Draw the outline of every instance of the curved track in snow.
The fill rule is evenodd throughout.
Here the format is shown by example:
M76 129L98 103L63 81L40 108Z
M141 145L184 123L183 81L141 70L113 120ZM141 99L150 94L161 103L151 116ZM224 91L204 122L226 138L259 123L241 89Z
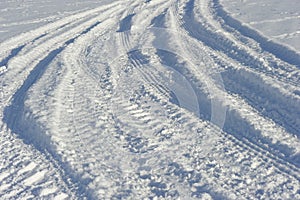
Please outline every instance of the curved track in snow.
M89 10L74 14L0 43L0 94L1 160L5 160L0 167L0 197L4 199L23 199L33 197L67 199L140 199L144 198L189 199L296 199L300 198L300 124L299 65L294 53L284 55L285 47L276 44L277 52L271 52L272 44L255 34L249 35L228 17L217 0L182 0L170 1L158 0L136 1L118 1Z

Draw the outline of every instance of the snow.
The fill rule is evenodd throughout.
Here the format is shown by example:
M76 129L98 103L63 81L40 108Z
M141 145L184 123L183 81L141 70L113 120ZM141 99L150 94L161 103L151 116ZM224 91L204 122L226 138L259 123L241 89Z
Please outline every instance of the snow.
M56 191L59 189L55 187L49 188L51 187L47 188L43 188L43 189L40 194L42 196L48 196L48 195L56 193ZM65 195L67 196L66 193ZM56 198L58 198L57 196Z
M60 193L62 194L57 194L59 195L55 196L54 200L59 200L68 199L68 195L64 193Z
M46 171L40 171L42 172L37 172L37 173L29 177L24 180L24 185L27 186L34 185L34 184L39 182L39 181L43 180L46 173Z
M252 27L258 31L262 34L275 41L288 46L296 51L300 54L300 14L299 10L300 6L300 2L296 0L288 0L284 1L276 0L262 0L264 1L256 0L245 0L241 1L233 0L220 0L221 4L224 5L225 9L232 15L237 19L242 21L246 25Z
M299 83L300 79L299 40L299 2L295 0L282 1L274 0L178 0L174 1L160 0L117 0L113 1L49 0L45 3L37 0L11 1L3 0L0 6L0 158L0 199L229 199L300 199L300 106Z
M51 0L46 2L26 0L22 1L11 1L5 0L1 2L0 9L1 13L0 24L1 29L0 38L0 42L22 33L56 21L67 16L102 5L108 2L107 0L101 1L80 1L66 0L62 1L58 0Z
M28 171L29 171L33 170L36 166L37 165L33 162L29 163L28 165L23 168L18 172L19 174L20 175Z

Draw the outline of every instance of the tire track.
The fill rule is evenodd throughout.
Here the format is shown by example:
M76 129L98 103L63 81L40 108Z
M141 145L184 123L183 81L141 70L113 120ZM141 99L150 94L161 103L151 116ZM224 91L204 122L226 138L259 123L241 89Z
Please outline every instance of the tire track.
M239 153L243 154L243 156L250 154L249 156L252 154L251 158L253 156L252 151L253 153L253 149L243 143L239 144L241 142L237 143L238 140L234 139L233 137L229 135L226 137L225 138L223 134L221 134L217 137L220 137L220 141L228 141L228 139L230 139L229 141L233 141L235 146L238 144L242 147L243 151L239 151ZM196 174L200 172L189 172L189 173L184 170L185 169L177 169L180 171L176 172L173 172L178 176L182 178L186 177L188 175L185 175L186 173L189 174L191 173L197 176ZM180 121L180 117L184 116L178 109L174 109L177 110L177 113L173 111L172 110L172 115L170 114L166 115L169 116L176 116L172 118L172 120L177 121L177 120ZM169 107L174 107L174 105L164 102L166 101L165 99L163 104L165 108L164 110L167 110L169 105ZM191 141L192 139L196 139L195 138L193 134L190 138L180 138L184 140L184 141L187 140L187 143ZM271 159L267 158L267 161L263 161L269 163L270 162L275 166L279 165L278 164L277 162L274 163L273 164ZM170 159L174 159L173 154L169 151L173 151L170 149L169 149L168 154L170 154L169 160ZM196 130L197 122L193 122L192 125L188 125L186 126L191 126L195 128ZM187 148L183 148L179 151L177 149L177 155L182 155L179 152L183 151ZM223 196L221 195L216 195L219 193L217 192L211 192L212 194L212 196ZM184 127L185 127L184 121L181 121L181 128ZM214 181L210 179L209 183L213 185L215 185ZM285 171L281 172L282 169L278 168L281 169L277 172L280 173L284 173L287 171ZM132 106L131 109L134 109L133 111L137 111L135 109L136 108ZM221 180L217 179L219 180L215 182L218 182L220 185ZM227 186L226 189L231 190L233 190ZM192 121L190 120L186 120L190 123ZM258 153L254 153L255 158L257 154ZM288 171L286 175L290 176ZM193 180L190 180L192 182L190 183L192 186ZM286 170L285 165L283 165L284 169ZM211 190L207 188L206 190L208 191ZM263 156L263 154L258 154L261 156ZM169 104L168 106L164 104ZM170 167L172 166L170 163ZM179 148L182 147L181 145ZM194 143L193 141L192 145ZM227 184L225 183L224 183L225 185ZM197 121L199 120L194 120ZM236 193L238 192L233 192Z
M295 67L276 59L273 55L269 54L265 51L259 47L259 45L247 37L243 37L237 33L237 31L232 29L228 30L222 22L217 21L214 13L210 11L215 9L210 5L213 2L209 1L205 1L197 3L190 1L187 3L187 7L192 8L191 5L194 5L199 9L189 10L185 13L190 13L190 15L183 16L183 21L188 22L182 25L187 28L187 32L192 31L192 36L201 40L205 42L209 46L213 49L217 47L212 43L215 41L222 41L223 46L219 44L217 45L222 46L218 49L233 60L236 60L237 62L264 73L275 78L284 82L287 82L296 86L299 79L296 75L291 75L287 80L287 74L293 74L290 72L299 71ZM199 27L195 30L188 30L194 28L193 24ZM211 39L208 39L207 35L212 35ZM191 12L196 10L200 10L202 12ZM188 20L193 22L186 21ZM254 49L248 48L250 47Z
M140 56L138 56L133 63L136 63L138 65L144 65L145 63L145 58L144 58ZM148 71L144 68L146 67L135 67L141 70L141 73L139 74L144 74L143 76L146 76L145 79L147 83L149 80L145 74L145 71ZM288 169L286 167L286 163L284 163L285 165L280 165L284 167L278 171L280 172L278 173L287 173L288 177L289 175L289 171L284 171ZM253 150L250 151L250 148L247 146L243 143L241 144L244 144L243 147L245 152L253 152ZM182 116L179 114L173 113L175 114L172 116ZM270 161L274 160L275 159L270 158L266 159ZM274 164L273 162L273 165L278 164L276 161ZM234 142L239 141L235 139ZM136 107L130 107L133 109ZM296 175L299 175L299 173L296 173ZM156 96L159 94L155 94ZM173 121L175 118L177 117L173 118ZM294 178L293 176L290 178ZM152 73L151 73L152 75L154 74ZM135 111L134 109L133 113ZM282 170L283 172L280 171ZM155 85L154 83L153 85ZM286 176L285 174L284 176ZM134 60L134 57L133 58ZM228 138L227 139L228 141Z
M5 91L4 96L8 101L12 94L5 94L9 91L17 90L19 84L21 86L21 81L25 80L28 75L33 68L28 66L34 66L38 64L45 56L45 54L60 48L74 41L71 39L77 38L78 34L88 29L91 24L95 24L100 22L102 18L94 18L72 29L67 31L60 35L50 39L23 55L20 55L11 60L12 61L8 64L12 66L10 70L6 72L1 81L3 86L3 91ZM5 89L8 87L8 82L13 81L11 80L15 80L9 86L9 89ZM115 10L119 7L114 7ZM109 11L112 12L114 11ZM75 33L75 38L74 36Z
M89 32L75 41L63 54L63 62L68 72L63 76L65 77L59 86L56 93L57 104L54 113L51 117L53 120L60 119L53 124L56 129L52 130L55 137L54 141L58 143L57 148L59 148L56 153L61 156L68 166L69 172L78 184L82 186L89 198L106 198L111 195L116 187L117 180L121 179L121 174L115 180L110 177L110 171L114 171L118 175L118 170L111 167L117 165L121 152L117 155L118 150L114 149L113 146L109 146L114 140L114 132L116 132L114 127L108 105L110 97L109 91L105 91L107 82L96 74L91 75L93 69L89 69L84 57L90 50L87 43L92 43L95 38L101 36L101 31L113 25L115 20L110 19L104 21ZM74 155L74 151L79 151L79 159ZM114 15L124 11L118 10ZM83 83L79 80L85 80Z
M54 50L47 56L37 64L37 66L32 70L27 78L22 85L17 91L14 95L11 105L5 109L4 114L3 120L12 131L20 136L26 143L33 144L40 152L46 154L49 150L48 158L50 162L54 162L50 160L58 160L59 164L62 168L64 170L64 165L56 155L51 148L51 139L41 130L37 127L34 122L27 127L29 119L26 113L26 108L24 104L26 96L30 87L37 81L38 81L45 71L47 66L52 62L54 58L64 50L64 47ZM83 32L83 35L92 28L99 24L94 24ZM67 172L63 170L64 178L67 180L72 178L67 176ZM65 42L65 45L72 43L76 38L76 37ZM32 130L32 135L28 135L28 132L23 132L23 130ZM73 179L70 188L77 187ZM81 196L80 192L78 192L77 196ZM46 148L46 150L43 149Z
M255 144L251 144L251 138L249 142L246 135L246 138L243 138L237 135L234 135L235 138L236 136L238 140L235 141L237 144L237 141L241 139L244 141L246 146L248 146L247 150L248 149L253 149L258 151L259 152L264 152L265 155L268 155L269 159L274 160L274 166L278 165L277 164L276 162L282 163L287 166L292 170L290 171L289 169L286 173L286 169L284 167L280 166L281 169L288 175L289 175L288 171L289 172L299 180L299 172L300 174L299 168L293 165L294 163L291 164L281 157L278 157L267 151L266 150L266 149L260 147L254 143ZM177 66L175 65L170 63L179 63L176 57L173 58L169 56L164 56L160 58L166 62L168 66ZM194 79L192 74L186 74L184 73L188 72L183 69L178 69L176 70L180 70L182 74L189 78L187 79L191 80L192 85ZM196 85L192 88L200 88L201 86ZM165 61L166 58L170 60L166 60ZM184 64L183 67L185 67ZM253 148L248 148L251 147Z
M124 147L129 149L132 153L145 154L149 154L142 150L143 148L148 150L148 151L152 152L156 149L151 150L152 146L147 145L153 143L153 139L157 143L156 139L151 136L152 130L150 134L143 134L143 139L129 133L132 130L140 130L137 132L141 132L145 133L145 130L153 129L157 130L162 129L157 133L162 135L157 137L161 137L165 134L167 136L168 131L166 131L164 127L162 128L156 126L161 126L158 120L153 117L153 112L151 115L147 110L152 105L146 104L141 104L142 107L138 108L138 104L134 106L123 98L115 98L113 105L119 105L117 109L118 111L116 116L122 116L122 111L119 111L121 109L126 110L124 114L129 113L123 118L121 117L121 122L125 120L125 124L130 124L130 126L125 127L120 124L120 138L124 138L128 144ZM160 186L155 183L151 183L149 186L157 188L152 190L152 193L155 193L157 195L165 194ZM138 66L138 64L143 58L139 57L135 57L133 55L131 64ZM140 101L139 97L143 98L140 95L136 100ZM143 127L140 127L139 124L144 125ZM147 140L147 138L152 139L147 142ZM122 83L118 82L119 85L122 85ZM148 96L144 92L143 95ZM146 141L146 143L143 143L143 140ZM120 119L114 119L118 121ZM115 75L117 74L115 71Z
M296 88L291 87L286 84L283 86L279 83L274 82L274 86L269 83L273 83L267 76L263 76L255 71L250 71L246 69L241 69L237 68L232 70L227 67L227 71L223 75L223 79L230 79L239 80L241 88L240 90L234 89L230 87L226 88L231 92L241 94L242 88L248 87L250 92L250 90L261 91L256 93L260 95L259 98L255 97L249 97L249 94L244 95L244 98L247 99L250 104L258 110L262 110L259 105L264 104L264 108L268 112L264 112L266 116L272 119L277 123L278 123L294 135L298 135L299 129L299 125L296 119L300 112L296 105L300 104L299 100L292 92L281 89L282 87L289 88L296 91ZM230 63L220 63L220 65L225 66L230 66ZM278 115L272 113L272 110L277 110L274 112L278 112ZM262 102L271 102L270 104L266 104ZM285 121L284 117L289 118ZM281 106L287 104L289 106ZM292 70L290 69L283 69L286 70ZM238 72L239 75L235 76ZM286 77L290 77L287 74ZM278 95L278 93L281 94L283 95ZM296 86L298 81L296 81ZM276 100L278 102L273 102ZM265 95L263 94L268 93Z
M27 97L28 91L33 85L35 85L42 76L50 63L68 46L73 43L78 38L86 34L99 24L100 17L88 20L79 26L74 27L70 30L54 37L34 49L27 52L27 56L32 59L32 61L28 60L22 63L24 67L28 66L30 62L33 66L35 62L38 62L34 68L30 71L28 76L22 85L13 96L12 99L11 105L5 109L3 121L7 123L8 127L22 138L26 143L31 144L39 151L46 156L50 163L55 163L56 169L60 171L66 184L70 184L67 186L74 189L78 197L83 196L87 196L87 192L83 191L85 190L76 180L70 173L68 167L60 157L60 155L56 153L52 146L52 142L49 135L39 128L40 124L34 120L39 117L39 113L29 116L28 115L31 111L27 112L28 108L24 103ZM56 48L43 58L37 60L35 56L28 56L42 50L41 54L43 53L46 46L48 46L46 51L52 48ZM13 58L13 62L17 62L16 60L23 57L16 55L16 58ZM28 135L29 133L23 131L25 130L31 130L32 136ZM4 78L8 78L10 74L6 74ZM26 124L31 124L28 128ZM115 12L112 9L110 13ZM9 89L12 89L11 85ZM34 123L28 123L29 121Z
M259 125L257 122L255 126L258 128L253 129L250 127L253 125L248 126L241 125L241 127L248 127L249 129L240 130L236 129L236 125L232 125L233 131L235 128L236 132L235 130L234 132L238 133L243 132L247 133L250 129L254 130L252 131L252 135L257 135L258 132L254 129L262 130L264 135L263 138L266 137L270 137L270 138L274 137L267 132L270 131L270 127L274 127L273 123L271 122L266 122L266 119L265 119L261 117L257 117L264 121L264 123ZM287 133L279 127L279 134L281 131L281 137L284 138L289 138L291 139L287 139L291 142L286 142L287 146L294 146L295 150L298 149L297 141L293 138ZM248 118L250 121L245 123L255 124L256 119L255 119L251 116L245 112L240 108L236 108L233 110L237 110L235 112L242 114L240 115L245 115L240 119ZM234 122L240 121L238 118L234 117L234 118L228 116L235 115L233 113L229 115L227 114L227 125ZM234 105L241 104L237 101L244 102L238 99L234 100L236 97L232 96L231 97L226 94L225 96L228 96L227 100L231 99L235 102L233 105L227 106L231 107ZM262 143L267 142L268 146L271 145L273 149L274 147L273 142L270 141L268 142L269 139L264 138ZM280 151L285 151L286 147L282 147L278 144L277 147L275 146L276 149ZM294 159L295 158L291 157L287 160L291 160L289 161L292 162L297 165L297 158L293 161ZM248 106L247 107L245 103L243 103L244 105L243 106L245 110L254 110ZM244 134L247 138L255 142L254 138L249 138L250 135L248 135ZM294 152L289 152L291 153L286 152L287 154L285 155L292 155L290 154ZM227 131L233 132L229 130L229 127L224 127L228 130ZM230 62L230 66L231 64L236 62L232 61ZM233 118L230 123L229 118ZM194 53L190 52L192 53L186 57L188 57ZM208 51L209 53L209 49L205 49ZM267 127L266 124L270 124ZM257 137L261 138L261 135ZM256 115L258 114L254 114L255 112L252 114ZM234 135L239 136L239 134ZM256 141L257 144L259 142L257 141ZM266 145L262 145L262 147L264 146ZM278 134L278 130L277 133L275 134ZM295 154L296 156L297 157L297 154ZM216 53L211 53L214 54ZM213 58L215 57L214 55ZM218 59L217 62L218 64ZM221 102L223 101L222 99Z
M295 176L298 181L299 179L299 172L298 168L294 166L289 164L289 163L284 160L286 159L279 158L275 156L275 157L267 151L266 151L262 148L255 145L257 150L258 148L259 150L259 152L268 152L268 155L271 155L272 155L272 156L268 157L268 161L269 160L274 163L273 164L275 167L278 163L282 163L284 164L279 167L279 171L281 171L282 169L283 173L284 173L289 176L289 173L293 174L292 177ZM251 143L244 141L246 144L250 145ZM247 145L244 145L244 149L245 147L246 146L249 150L252 148L247 147ZM239 137L237 141L236 139L235 142L239 141L240 139ZM273 162L274 161L276 162ZM287 167L288 166L290 167Z

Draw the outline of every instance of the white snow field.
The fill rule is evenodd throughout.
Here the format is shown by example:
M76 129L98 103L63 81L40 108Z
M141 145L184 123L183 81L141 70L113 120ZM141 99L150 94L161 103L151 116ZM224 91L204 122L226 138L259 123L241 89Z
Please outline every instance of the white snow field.
M300 51L299 40L300 4L298 0L279 1L275 0L108 0L50 0L46 1L28 0L18 1L0 0L0 195L0 199L198 199L300 199Z

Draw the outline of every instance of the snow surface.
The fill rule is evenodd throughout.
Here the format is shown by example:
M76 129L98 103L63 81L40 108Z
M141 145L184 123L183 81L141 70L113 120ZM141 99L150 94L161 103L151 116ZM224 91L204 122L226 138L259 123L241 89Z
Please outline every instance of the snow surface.
M0 199L300 199L300 91L299 2L295 0L281 1L257 0L117 0L113 1L51 0L45 2L34 0L13 1L1 0L0 8Z
M300 53L300 1L296 0L287 0L283 1L279 0L239 0L220 0L221 3L228 12L235 18L239 20L244 23L244 24L253 28L270 39L287 46Z

